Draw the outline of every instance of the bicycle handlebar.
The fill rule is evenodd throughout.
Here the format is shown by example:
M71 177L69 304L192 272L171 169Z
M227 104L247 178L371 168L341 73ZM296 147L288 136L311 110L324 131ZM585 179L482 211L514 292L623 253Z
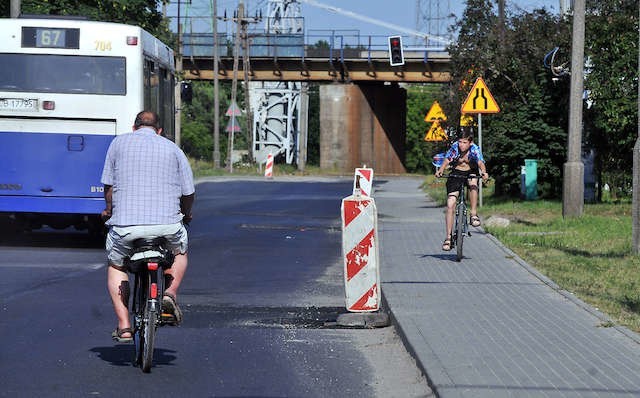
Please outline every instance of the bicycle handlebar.
M454 174L451 174L447 175L443 175L436 178L442 178L446 179L451 178L463 178L470 179L479 178L483 178L479 175L473 174L466 175Z

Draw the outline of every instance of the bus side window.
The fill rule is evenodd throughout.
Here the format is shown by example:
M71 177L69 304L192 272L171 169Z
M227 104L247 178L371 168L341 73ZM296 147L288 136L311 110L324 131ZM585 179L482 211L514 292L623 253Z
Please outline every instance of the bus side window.
M175 140L173 120L174 107L173 86L173 79L171 73L165 68L161 68L159 76L160 76L160 117L164 128L163 133L165 137L173 141Z

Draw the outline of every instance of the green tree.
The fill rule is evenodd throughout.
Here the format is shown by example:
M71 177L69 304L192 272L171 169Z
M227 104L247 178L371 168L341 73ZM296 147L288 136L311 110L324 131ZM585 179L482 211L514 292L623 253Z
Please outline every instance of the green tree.
M407 129L405 166L408 172L425 173L431 173L435 171L432 164L432 159L435 154L446 150L447 143L437 143L424 141L424 137L432 124L424 121L425 116L433 104L436 100L440 101L441 93L439 84L427 84L425 85L412 85L407 88L407 119L406 123Z
M604 0L589 3L585 27L586 33L585 50L588 60L585 89L589 90L589 101L592 105L586 110L585 121L586 129L585 138L589 146L596 150L596 169L600 176L600 187L606 183L611 187L611 192L614 198L620 195L629 197L632 180L631 165L633 161L633 148L637 135L638 110L637 106L638 80L638 0Z
M309 98L308 119L308 129L307 152L307 164L312 165L319 166L320 162L320 106L319 83L310 83L308 89Z
M181 139L181 144L186 154L194 158L209 161L213 161L213 107L214 101L213 82L207 81L192 81L193 97L191 103L183 103ZM230 82L220 82L219 89L220 105L219 109L220 121L219 143L221 162L225 164L228 154L228 134L225 130L229 118L225 114L230 102ZM242 118L236 118L243 131L246 125ZM237 141L233 144L236 149L240 147ZM240 138L243 134L236 134L235 138Z
M538 181L542 197L556 197L560 195L562 165L565 158L566 130L567 82L554 82L548 70L543 67L544 55L555 46L563 46L567 41L569 28L567 23L543 9L527 13L509 13L503 28L498 26L499 18L495 13L492 0L469 0L462 19L457 21L455 28L459 30L458 41L448 48L452 58L453 81L446 89L448 101L444 102L445 112L453 118L459 117L461 105L477 77L482 77L501 108L501 113L483 116L483 152L488 163L489 169L496 182L496 194L514 196L520 193L520 169L526 158L538 159Z
M39 0L21 0L21 14L55 15L82 16L91 20L122 23L139 26L169 44L173 44L173 36L168 27L168 21L164 19L158 9L161 4L161 0L49 0L45 1ZM0 14L9 17L9 1L2 1L0 5Z

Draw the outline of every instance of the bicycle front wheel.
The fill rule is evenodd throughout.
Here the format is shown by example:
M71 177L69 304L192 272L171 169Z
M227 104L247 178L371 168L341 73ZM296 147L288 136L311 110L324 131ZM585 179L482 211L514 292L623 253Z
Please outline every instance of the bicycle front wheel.
M460 205L457 212L456 221L456 237L457 235L456 244L456 257L457 261L461 261L463 257L463 250L464 230L464 226L466 215L466 210L464 206Z

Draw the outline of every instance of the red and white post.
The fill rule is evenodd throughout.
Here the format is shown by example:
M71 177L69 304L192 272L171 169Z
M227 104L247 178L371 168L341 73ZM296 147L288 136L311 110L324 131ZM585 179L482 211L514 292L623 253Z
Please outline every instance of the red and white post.
M355 171L353 189L353 194L356 195L357 186L359 182L360 193L364 196L371 197L373 193L373 188L372 186L374 173L372 168L366 168L366 164L363 168L356 168Z
M344 272L346 307L349 312L369 312L378 311L380 307L380 282L378 262L377 211L374 199L358 193L359 187L355 194L343 199L341 208L342 218L342 240L344 264Z
M265 172L264 176L267 178L273 178L273 174L274 158L273 154L269 153L267 157L266 163L265 166Z

